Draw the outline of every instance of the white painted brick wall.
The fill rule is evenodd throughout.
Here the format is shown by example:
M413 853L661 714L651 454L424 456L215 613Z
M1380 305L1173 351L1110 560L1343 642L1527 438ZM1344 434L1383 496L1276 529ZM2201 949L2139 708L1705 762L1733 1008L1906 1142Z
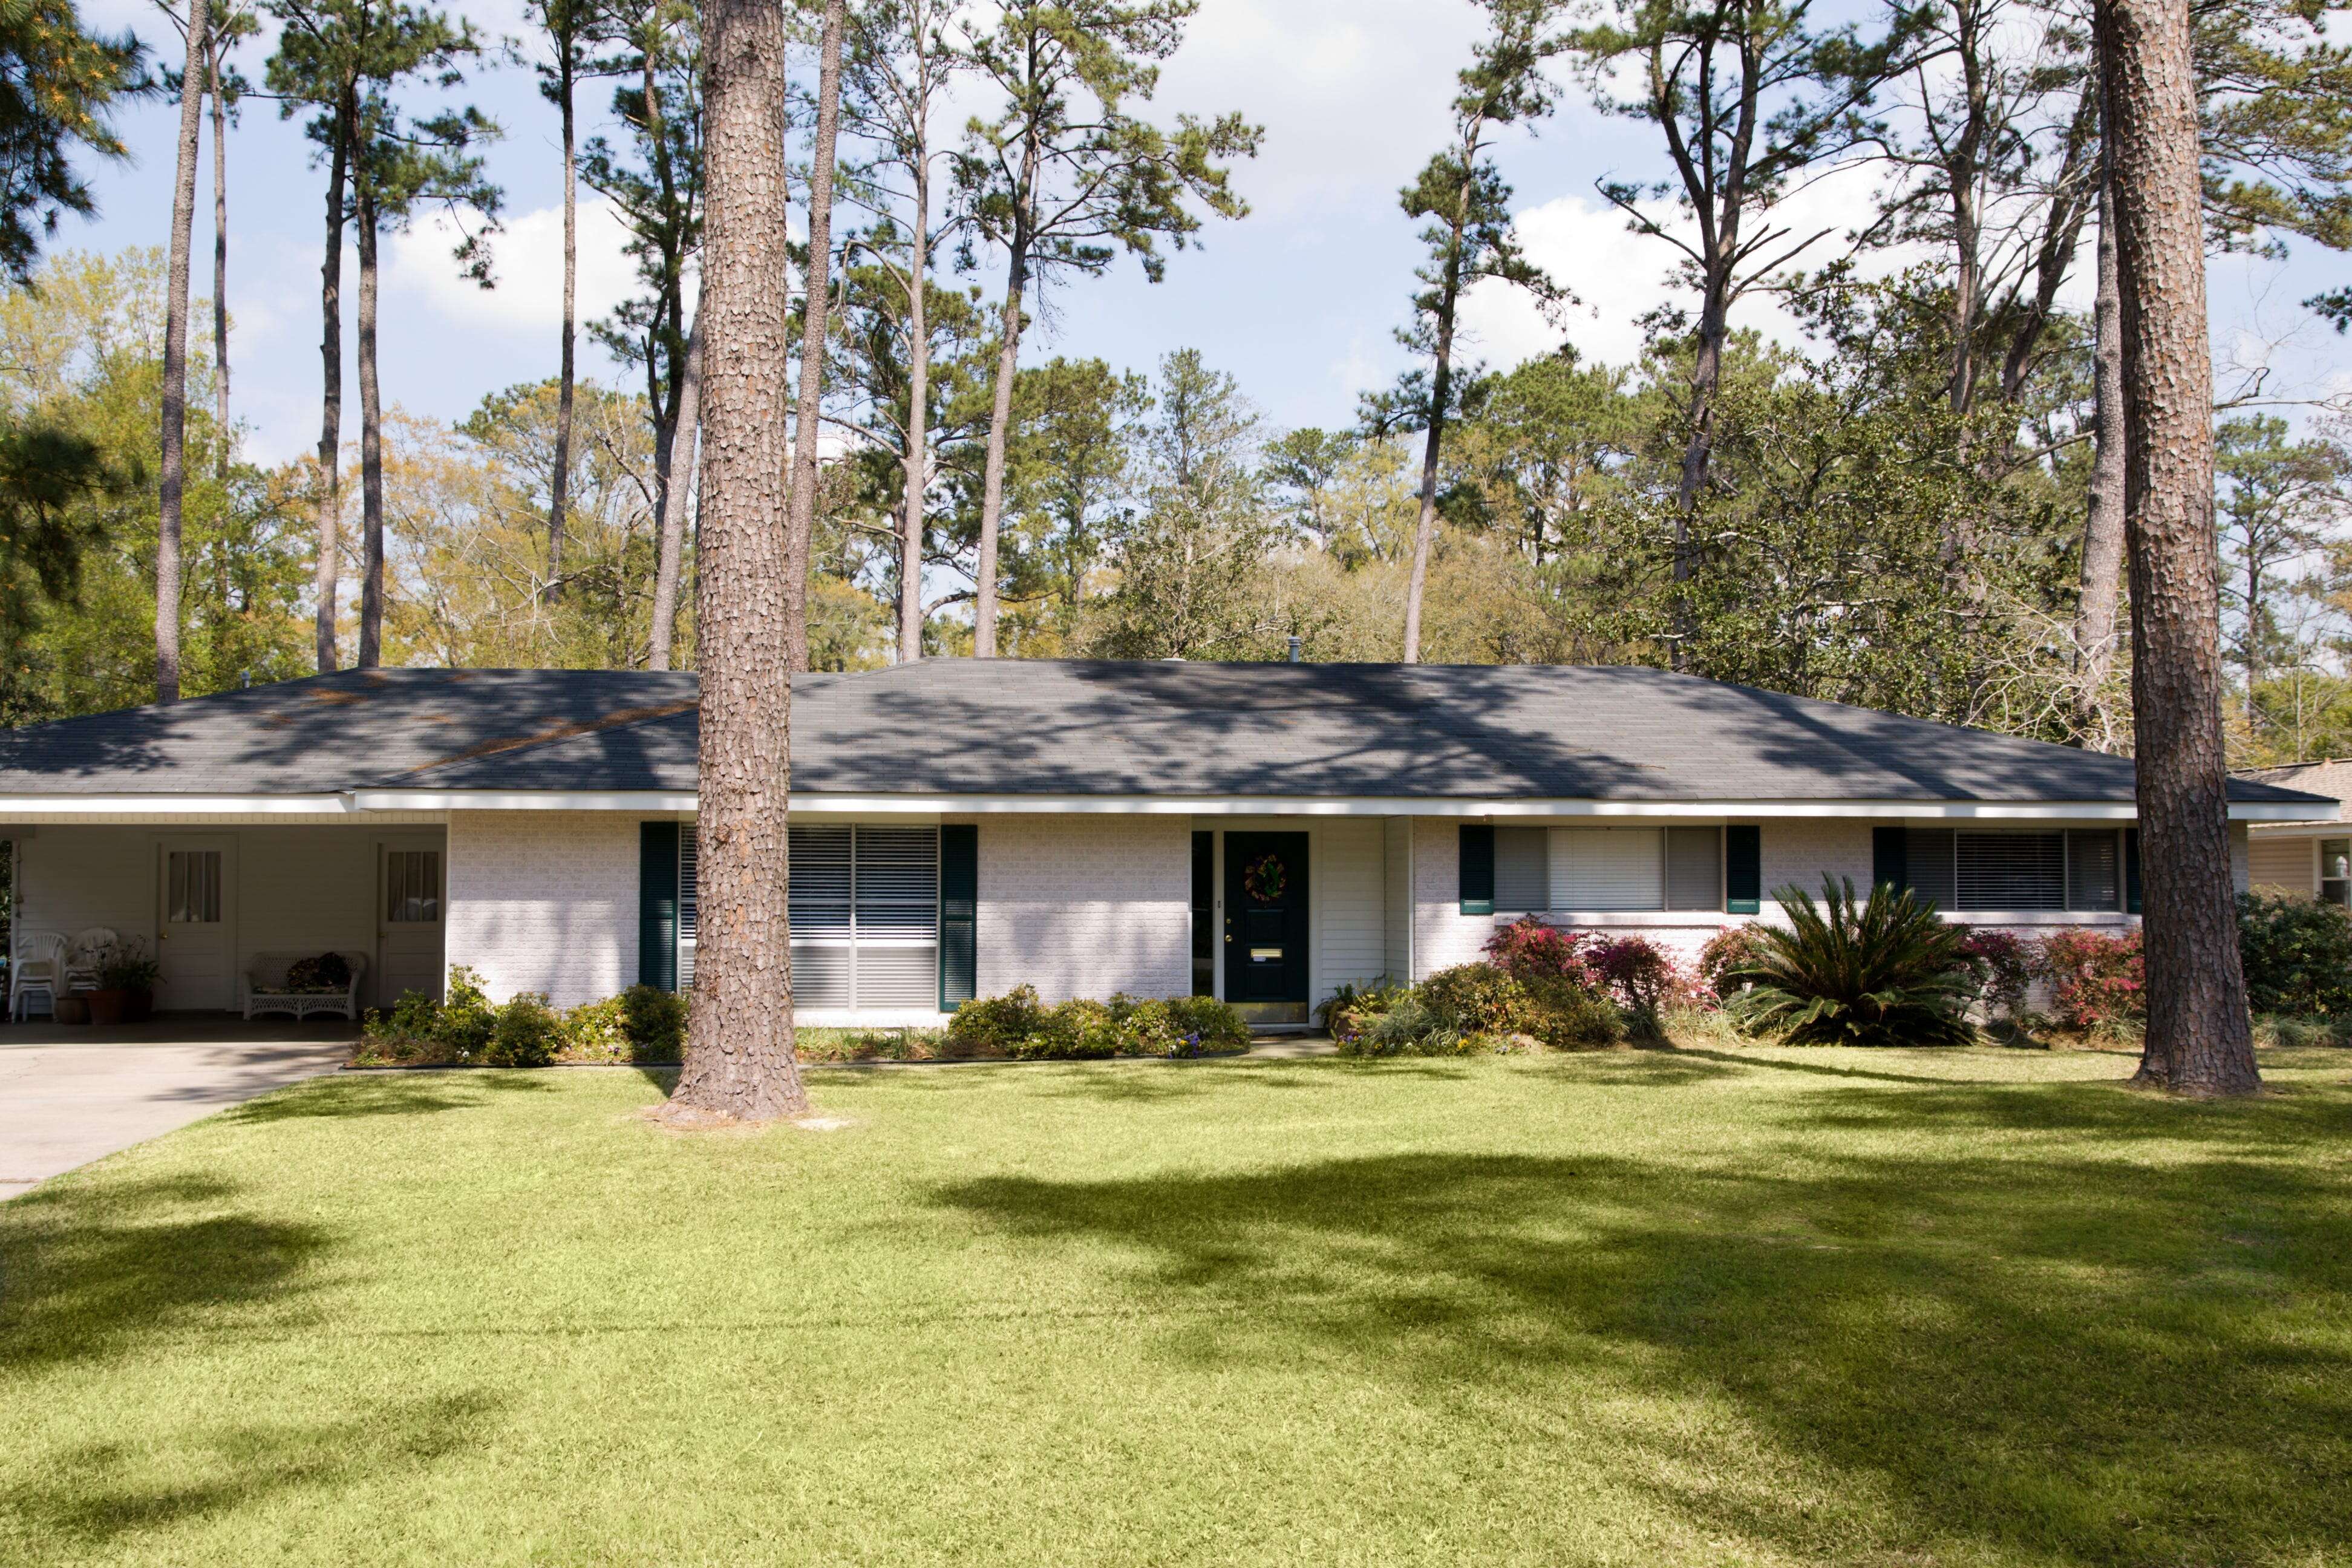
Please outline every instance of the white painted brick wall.
M1191 821L1182 816L992 816L980 820L978 832L977 990L982 996L996 995L1025 982L1048 1003L1077 996L1101 999L1122 991L1139 997L1179 996L1191 991Z
M1762 917L1773 918L1780 909L1773 895L1781 888L1793 885L1819 900L1824 875L1851 879L1858 892L1866 896L1874 877L1874 828L1877 825L1866 819L1836 818L1820 819L1791 818L1764 821L1759 833Z
M457 811L448 816L447 962L474 967L494 1001L524 990L545 992L554 1006L566 1007L615 994L638 979L639 818L619 812Z

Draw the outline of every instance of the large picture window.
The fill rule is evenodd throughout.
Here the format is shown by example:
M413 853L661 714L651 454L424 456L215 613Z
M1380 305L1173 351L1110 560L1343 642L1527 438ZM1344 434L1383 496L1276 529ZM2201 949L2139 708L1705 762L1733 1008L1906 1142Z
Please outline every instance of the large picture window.
M1514 912L1622 912L1672 910L1720 910L1723 902L1721 832L1712 827L1646 827L1500 828L1496 829L1495 910Z
M2034 831L1911 829L1905 836L1904 868L1914 895L1939 910L1957 912L2119 911L2123 903L2121 833L2114 828Z
M806 1008L929 1008L936 1005L939 968L939 830L930 826L793 825L789 827L791 949L795 1005ZM679 833L679 984L691 985L698 910L695 829L685 826Z

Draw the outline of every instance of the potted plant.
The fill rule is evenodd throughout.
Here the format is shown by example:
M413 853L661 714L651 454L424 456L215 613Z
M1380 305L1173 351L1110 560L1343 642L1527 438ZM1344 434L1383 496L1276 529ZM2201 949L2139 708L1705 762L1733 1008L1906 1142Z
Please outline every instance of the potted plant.
M159 962L146 954L144 942L134 937L110 951L98 969L98 988L86 994L92 1023L101 1025L144 1022L152 1016L153 989L160 975Z

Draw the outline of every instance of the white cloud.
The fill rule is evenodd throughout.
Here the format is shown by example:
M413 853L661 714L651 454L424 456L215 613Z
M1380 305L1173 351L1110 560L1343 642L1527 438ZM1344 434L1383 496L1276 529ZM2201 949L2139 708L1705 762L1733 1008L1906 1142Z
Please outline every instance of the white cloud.
M440 215L411 231L391 237L387 258L388 290L468 330L539 336L561 327L562 216L560 205L528 212L509 221L493 242L497 287L485 290L460 276L449 255L459 236L456 224ZM604 314L637 289L634 261L622 250L629 236L614 207L601 197L579 204L577 312L583 325Z

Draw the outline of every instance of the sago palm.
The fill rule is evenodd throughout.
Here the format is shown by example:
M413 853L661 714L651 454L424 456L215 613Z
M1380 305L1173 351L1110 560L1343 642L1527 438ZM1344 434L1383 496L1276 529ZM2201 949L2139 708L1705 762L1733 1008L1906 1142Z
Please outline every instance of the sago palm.
M1751 926L1756 941L1752 955L1725 977L1728 986L1741 986L1726 1008L1742 1029L1790 1044L1874 1046L1967 1044L1974 1036L1964 1014L1972 990L1959 931L1947 925L1908 891L1881 883L1860 900L1851 881L1823 878L1823 908L1794 886L1776 890L1788 924Z

